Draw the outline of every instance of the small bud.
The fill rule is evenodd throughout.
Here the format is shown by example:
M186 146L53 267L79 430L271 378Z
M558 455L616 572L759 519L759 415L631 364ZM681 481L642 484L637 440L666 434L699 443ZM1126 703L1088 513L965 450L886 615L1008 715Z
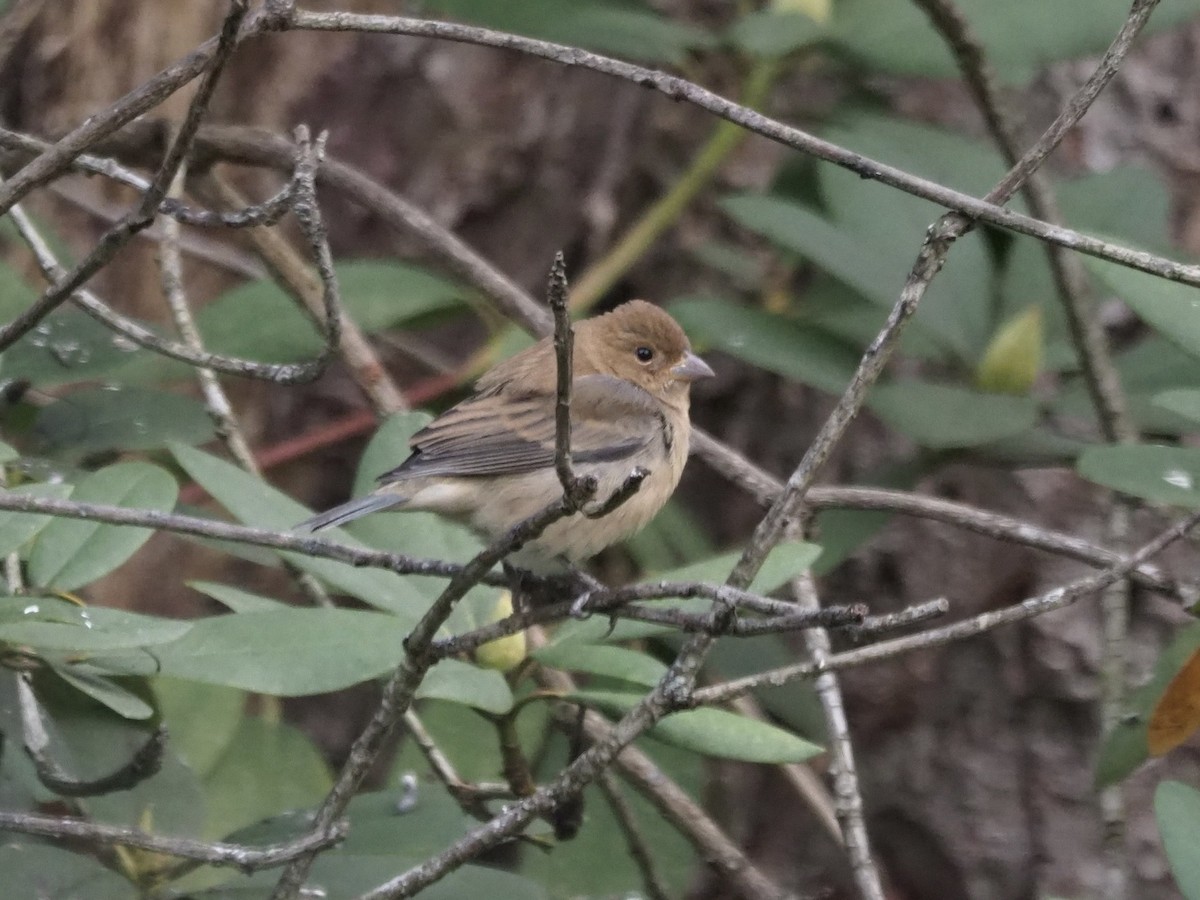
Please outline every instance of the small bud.
M977 386L988 392L1027 395L1032 388L1041 368L1044 340L1041 308L1032 306L1004 324L997 330L976 370L975 379Z
M482 645L475 650L475 660L478 665L503 672L509 672L523 662L527 655L526 637L523 631L497 639ZM488 622L500 621L513 613L513 599L510 591L501 591Z

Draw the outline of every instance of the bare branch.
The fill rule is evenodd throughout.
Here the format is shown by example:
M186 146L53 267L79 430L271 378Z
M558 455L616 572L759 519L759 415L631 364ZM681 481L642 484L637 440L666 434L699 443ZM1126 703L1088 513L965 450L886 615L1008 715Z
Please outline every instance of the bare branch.
M713 93L685 79L571 47L457 23L341 12L322 13L298 10L285 27L298 30L347 31L427 37L506 49L596 71L658 91L674 100L687 102L769 139L850 170L861 177L877 181L931 201L974 219L1183 283L1200 286L1200 267L1166 260L1151 254L1122 247L1006 209L991 199L979 200L822 140ZM1158 0L1139 1L1113 46L1117 52L1100 73L1107 81ZM1063 113L1075 122L1091 102L1081 94ZM1034 169L1053 146L1041 148L1030 160ZM1027 174L1023 167L1013 173L1021 181ZM1052 144L1056 144L1062 134L1055 134Z
M642 876L644 895L649 900L668 900L670 895L655 864L651 848L639 825L633 807L623 795L617 778L610 772L605 772L597 781L625 839L630 854Z
M940 270L954 241L972 227L972 221L955 212L944 216L931 226L913 267L883 329L867 349L849 385L787 483L786 488L759 525L731 577L731 584L748 584L773 546L777 543L788 521L795 517L816 476L865 401L866 394L886 366L904 328L913 315L929 284ZM1111 78L1159 0L1135 0L1129 16L1089 80L1079 89L1045 133L986 196L987 202L1006 203L1064 136L1066 132L1084 113Z
M370 723L355 742L337 781L316 814L315 828L324 829L340 816L356 791L384 741L410 706L417 687L438 658L431 650L434 639L457 603L471 588L480 583L498 562L541 534L546 528L576 511L568 499L563 497L513 528L478 554L455 574L405 640L405 658L386 684L380 704ZM272 895L272 900L291 900L303 884L314 858L310 855L297 858L286 869Z
M343 840L347 829L346 821L338 821L328 833L309 832L294 840L260 847L223 843L211 843L185 838L167 837L146 833L136 829L92 823L78 819L37 814L0 811L0 831L34 835L57 840L72 839L96 846L127 846L216 866L232 866L248 872L280 866L300 855L329 848Z
M43 721L41 709L26 674L17 677L17 687L25 749L33 763L38 780L51 791L65 797L88 797L129 789L157 773L161 767L167 734L162 726L154 730L128 761L112 772L92 780L81 780L66 772L50 755L50 738Z
M863 813L863 803L840 685L836 673L823 670L816 680L815 687L824 715L829 744L830 763L836 812L846 851L859 893L863 900L884 900L884 892L877 865L872 855ZM832 649L827 632L820 627L804 631L803 638L811 660L818 668L826 665ZM821 608L815 582L807 572L793 582L793 591L802 610L817 611Z
M191 144L210 100L217 81L237 42L238 30L248 10L245 0L231 0L230 12L226 17L210 64L163 161L136 209L102 236L91 252L71 270L56 277L50 287L30 306L0 328L0 350L6 348L29 331L110 261L135 234L149 226ZM16 187L24 173L38 164L36 160L17 173L6 185L0 185L0 212L9 211L21 195Z
M894 657L908 652L935 647L981 634L999 627L1032 618L1067 606L1128 576L1129 572L1192 530L1200 521L1200 512L1178 522L1119 563L1099 573L1084 577L1011 606L983 613L966 620L906 637L897 638L831 656L824 667L808 662L781 668L708 687L696 688L691 701L696 705L720 704L761 687L778 686L799 679L812 678L824 671L834 671Z

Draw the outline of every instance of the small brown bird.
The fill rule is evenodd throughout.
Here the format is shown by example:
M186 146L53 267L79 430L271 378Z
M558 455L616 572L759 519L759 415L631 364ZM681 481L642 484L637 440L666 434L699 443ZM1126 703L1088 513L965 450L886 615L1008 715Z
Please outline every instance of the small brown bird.
M715 374L692 350L683 329L665 312L646 301L636 300L574 326L571 453L575 474L597 478L597 501L609 498L638 466L649 471L638 492L611 514L594 520L578 513L553 524L516 559L522 567L541 569L557 557L579 562L640 530L662 508L677 486L689 452L689 389L692 381ZM379 477L379 486L371 493L308 520L298 527L316 531L386 509L431 511L465 523L489 539L497 537L558 499L563 492L555 470L556 357L552 339L546 338L482 375L470 396L434 420L410 439L412 454L401 465Z

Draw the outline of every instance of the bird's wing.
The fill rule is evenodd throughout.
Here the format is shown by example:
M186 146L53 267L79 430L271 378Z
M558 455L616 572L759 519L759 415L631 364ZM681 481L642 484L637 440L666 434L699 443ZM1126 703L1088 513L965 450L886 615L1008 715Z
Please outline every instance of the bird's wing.
M412 438L413 455L397 468L379 477L384 484L416 476L495 476L519 474L553 466L555 451L555 395L540 393L518 395L503 392L470 397L437 418ZM645 390L619 378L603 375L591 375L578 378L573 382L571 448L573 461L583 463L618 461L668 437L664 435L665 421L658 404Z

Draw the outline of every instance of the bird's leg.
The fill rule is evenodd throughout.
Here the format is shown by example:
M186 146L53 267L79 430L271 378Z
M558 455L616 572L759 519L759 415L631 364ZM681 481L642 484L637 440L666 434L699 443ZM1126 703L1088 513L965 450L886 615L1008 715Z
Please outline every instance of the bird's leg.
M602 586L597 580L576 569L569 567L560 573L545 574L532 572L506 562L502 565L508 579L516 608L525 609L544 606L567 599L575 598L576 604L586 600L593 591Z

